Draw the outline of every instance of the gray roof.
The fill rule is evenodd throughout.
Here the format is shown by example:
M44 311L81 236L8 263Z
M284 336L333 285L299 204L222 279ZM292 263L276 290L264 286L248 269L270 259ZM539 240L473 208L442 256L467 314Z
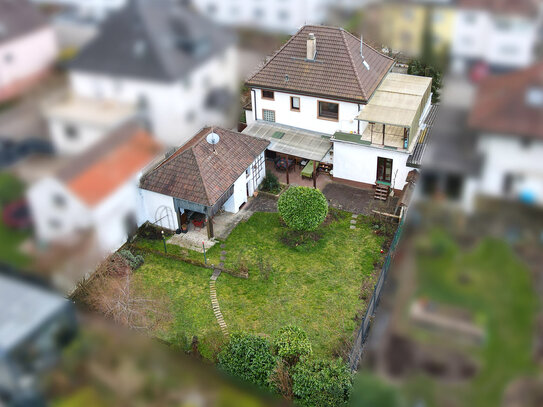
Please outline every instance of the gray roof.
M67 307L68 301L60 296L48 291L0 274L0 308L2 311L0 314L0 354L6 353L31 335L52 317L66 307Z
M36 6L25 0L0 0L0 43L5 42L29 33L47 25L47 20L39 11Z
M100 34L88 45L80 53L70 65L70 69L90 72L103 73L109 75L170 82L183 77L210 57L218 54L236 41L236 37L233 31L218 26L178 1L172 0L130 0L125 7L111 15L102 25Z

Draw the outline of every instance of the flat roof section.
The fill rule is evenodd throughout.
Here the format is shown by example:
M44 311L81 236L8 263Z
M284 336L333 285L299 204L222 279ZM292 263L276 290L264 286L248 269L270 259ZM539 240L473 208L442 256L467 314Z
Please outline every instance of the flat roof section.
M310 131L275 123L262 121L258 120L247 127L242 133L261 138L270 141L269 150L279 153L311 160L322 161L332 147L329 135Z

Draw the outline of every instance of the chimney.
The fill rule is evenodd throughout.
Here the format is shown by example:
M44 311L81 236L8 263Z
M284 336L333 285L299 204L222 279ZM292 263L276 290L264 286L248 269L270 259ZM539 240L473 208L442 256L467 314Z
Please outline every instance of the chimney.
M306 59L309 60L315 60L316 54L316 39L314 33L310 33L307 40L307 52Z

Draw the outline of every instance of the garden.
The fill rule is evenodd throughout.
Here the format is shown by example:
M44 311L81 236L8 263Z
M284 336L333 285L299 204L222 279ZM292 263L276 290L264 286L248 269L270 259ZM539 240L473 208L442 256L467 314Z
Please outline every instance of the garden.
M125 259L134 270L128 283L128 273L117 273L117 285L129 284L133 298L126 302L147 304L147 308L136 308L133 314L120 316L120 322L149 330L156 336L176 347L217 363L230 373L247 378L257 385L277 387L273 379L277 366L285 366L288 373L283 379L291 384L289 390L278 390L291 399L293 377L298 377L298 385L309 376L335 375L346 371L342 384L334 390L335 394L344 394L350 373L341 359L345 359L352 345L353 336L372 294L390 236L382 231L389 229L373 218L357 216L330 208L320 191L296 186L282 194L278 204L280 213L256 213L236 227L227 239L210 248L204 255L175 245L166 244L167 254L159 233L143 232L116 255ZM227 368L225 352L237 340L250 349L262 347L270 351L263 357L268 370L260 376L240 374L239 368ZM285 326L301 331L312 351L288 358L278 354L275 339ZM224 271L215 282L216 296L230 336L225 336L218 323L210 297L210 279L217 266ZM110 304L99 311L115 316L115 304ZM97 286L89 289L93 292L105 292ZM294 198L290 194L297 188L302 188ZM312 390L297 388L298 394ZM293 367L300 362L297 376ZM115 303L122 296L115 294ZM127 309L126 304L117 308Z

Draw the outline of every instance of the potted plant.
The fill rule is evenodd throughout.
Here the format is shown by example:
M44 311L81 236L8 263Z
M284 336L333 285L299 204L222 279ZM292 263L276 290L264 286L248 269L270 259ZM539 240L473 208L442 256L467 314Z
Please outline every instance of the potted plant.
M181 233L187 233L188 231L188 225L186 224L182 224L181 227Z

